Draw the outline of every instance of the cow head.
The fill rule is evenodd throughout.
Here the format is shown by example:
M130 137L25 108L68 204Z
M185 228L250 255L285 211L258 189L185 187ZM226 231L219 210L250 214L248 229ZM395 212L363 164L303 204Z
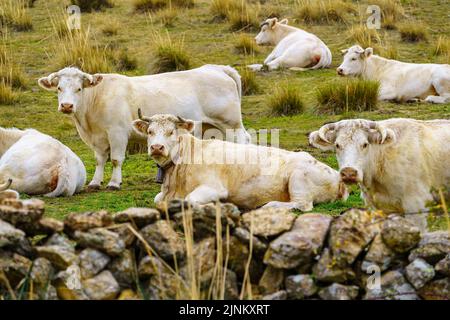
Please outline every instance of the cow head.
M373 53L373 49L371 48L363 49L360 45L356 45L342 51L344 56L342 64L337 68L338 75L345 76L357 76L361 75L364 71L367 60L371 57Z
M280 21L276 18L270 18L261 23L261 29L259 33L255 38L256 43L259 45L276 45L280 41L279 36L277 32L280 25L287 25L289 20L285 19Z
M68 114L75 113L82 103L84 89L96 86L101 82L103 78L101 75L97 74L92 75L85 73L78 69L73 67L69 67L61 70L46 77L40 78L37 83L43 88L50 91L58 91L58 111Z
M172 156L176 155L178 144L178 137L183 134L192 133L194 129L194 122L190 120L186 120L177 116L166 114L160 114L149 117L143 117L139 109L139 119L132 122L135 131L142 135L147 135L148 153L159 165L164 167L172 161Z
M339 165L341 178L344 183L348 184L361 183L364 177L364 170L370 167L375 149L390 144L395 143L396 137L395 132L374 121L358 119L356 120L344 120L334 123L327 124L321 127L318 131L312 132L309 136L309 143L313 146L323 150L335 150Z

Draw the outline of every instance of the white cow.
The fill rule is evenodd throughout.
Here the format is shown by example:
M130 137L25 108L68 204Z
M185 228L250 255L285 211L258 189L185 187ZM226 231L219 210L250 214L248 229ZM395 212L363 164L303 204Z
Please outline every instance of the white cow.
M322 126L319 130L310 134L309 140L312 145L323 150L336 150L342 180L349 184L359 183L363 193L363 197L367 205L388 212L398 212L411 213L425 210L427 201L432 200L431 189L450 186L450 120L421 121L412 119L390 119L382 121L356 120L344 120Z
M9 129L0 128L0 183L7 183L7 187L22 193L33 195L43 195L48 197L67 196L71 196L81 190L86 181L86 170L81 160L66 146L57 140L47 135L33 129L21 130L13 128Z
M387 59L373 54L373 48L363 49L360 45L355 45L348 49L341 51L345 54L343 62L337 69L338 74L344 76L360 76L365 79L375 80L379 81L381 86L379 96L379 100L391 100L400 102L413 101L424 99L428 102L435 103L446 103L450 102L450 65L438 64L420 64L408 63Z
M318 161L306 152L292 152L272 147L267 147L248 144L238 144L220 140L200 140L189 134L193 127L193 122L170 115L156 115L133 121L136 132L147 135L149 155L161 166L165 168L165 176L161 191L155 198L156 203L177 198L182 198L194 203L202 204L221 200L231 202L243 208L250 209L262 206L294 208L304 211L313 210L313 204L348 198L348 194L344 184L340 182L339 172Z
M82 140L94 151L97 164L94 176L89 185L89 189L99 189L104 177L104 167L109 155L113 166L113 173L107 189L119 190L123 179L121 169L129 140L145 144L145 139L133 132L131 122L137 118L138 107L142 109L145 115L167 113L187 117L199 122L211 125L223 131L234 129L237 136L237 142L250 143L250 136L244 128L241 115L241 84L240 77L236 70L228 66L206 65L192 70L137 77L129 77L117 74L87 74L75 68L66 68L38 80L40 86L48 90L58 90L59 111L71 115Z
M261 24L261 30L255 38L257 45L275 45L274 49L269 56L265 59L264 64L270 70L275 70L279 68L288 68L294 70L301 70L325 68L331 64L332 60L332 56L331 52L324 42L315 35L298 28L287 25L288 20L284 19L278 22L278 18L272 18L265 21ZM262 69L264 65L258 64L248 66L253 70L258 71Z

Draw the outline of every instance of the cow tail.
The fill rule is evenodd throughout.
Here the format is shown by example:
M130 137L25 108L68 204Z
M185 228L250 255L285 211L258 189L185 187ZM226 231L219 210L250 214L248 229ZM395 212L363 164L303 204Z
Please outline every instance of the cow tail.
M237 71L237 70L229 66L223 66L222 68L223 72L233 79L236 84L238 92L239 97L241 100L242 96L242 90L241 77Z
M57 173L58 179L56 188L51 192L44 195L46 197L57 197L64 194L65 195L71 195L69 194L70 178L70 174L68 168L68 163L66 155L65 154L62 160L61 158L61 162L58 164L57 169Z
M318 63L309 69L316 69L328 67L331 64L332 60L332 56L331 52L328 47L324 45L324 46L321 47L321 57Z
M0 192L7 190L11 185L12 184L12 180L10 177L7 181L1 184L0 185Z

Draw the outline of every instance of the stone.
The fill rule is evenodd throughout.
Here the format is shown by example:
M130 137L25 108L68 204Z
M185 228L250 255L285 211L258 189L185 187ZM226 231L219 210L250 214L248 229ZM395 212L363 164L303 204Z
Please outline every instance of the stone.
M436 231L434 232L425 233L419 243L417 248L412 250L409 256L409 261L412 261L418 258L421 258L433 265L446 256L450 251L450 233L447 231Z
M349 285L349 286L336 283L334 283L329 286L320 290L319 295L322 300L355 300L359 293L359 289L357 286Z
M75 253L75 244L69 239L63 235L58 233L55 233L49 237L45 243L45 246L59 246L63 247L69 251Z
M389 216L387 220L383 224L381 230L381 235L384 242L387 246L395 252L399 253L403 253L408 251L415 247L420 241L421 235L419 227L414 224L406 218L399 216L395 215L393 216Z
M429 300L450 300L450 277L446 277L446 278L430 281L419 290L419 294L422 299Z
M72 251L63 246L53 245L47 245L45 246L39 246L35 247L36 252L39 257L45 258L51 262L55 267L61 270L66 269L70 265L78 263L78 258L76 254Z
M80 246L87 248L94 248L102 251L106 253L111 256L116 256L121 254L125 249L125 244L118 234L103 228L95 228L85 232L79 231L75 231L74 236Z
M52 279L55 272L55 271L50 261L44 258L38 258L33 261L33 263L32 268L30 273L30 277L33 281L34 284L41 287L46 286L50 283Z
M22 279L26 277L30 270L32 266L32 261L25 257L15 253L7 252L0 250L0 271L4 272L11 285L11 286L15 287Z
M258 236L267 237L276 236L282 233L291 229L296 218L296 215L290 209L284 208L261 208L249 212L242 215L242 223L248 230L252 230L254 235Z
M90 279L84 280L82 283L85 292L88 297L92 300L111 300L115 299L120 292L120 287L117 281L113 276L111 272L107 270L102 272L96 276Z
M11 245L14 245L23 240L25 236L25 233L21 230L17 229L12 225L4 221L0 220L0 248Z
M82 279L92 278L105 268L110 261L110 257L104 253L98 250L90 248L86 248L80 252L79 257L79 263L81 274Z
M167 260L173 260L175 257L178 261L183 258L185 251L185 243L181 238L178 233L176 233L168 221L163 220L159 220L153 224L147 226L140 230L141 235L151 248L153 248L162 259Z
M125 250L122 254L112 260L108 267L114 277L122 288L129 288L136 284L136 272L135 274L136 267L135 262L134 255L131 250Z
M190 293L189 293L185 283L181 277L167 267L164 267L158 270L161 272L151 277L148 283L147 293L148 299L155 300L165 300L184 299L188 299L190 297Z
M435 274L434 268L424 260L419 258L409 264L405 269L406 273L406 277L411 284L417 289L419 289L425 285L426 283L434 278Z
M7 204L3 203L0 207L0 219L9 223L21 229L27 226L31 226L37 223L41 219L44 212L44 202L40 200L36 199L23 200L15 199L9 199Z
M157 209L149 208L130 208L126 210L115 214L113 218L115 223L125 223L129 222L137 226L137 228L142 228L147 225L151 224L160 219L160 213Z
M319 214L303 214L297 218L291 231L286 232L271 242L267 251L264 257L264 263L276 268L285 269L292 269L297 267L312 264L315 256L319 254L322 248L332 217Z
M27 235L31 236L42 235L50 235L55 233L59 233L63 232L64 228L64 224L63 222L56 219L45 217L41 219L36 223L36 224L24 226L23 230L25 231Z
M336 263L336 259L332 256L330 250L327 248L323 250L319 260L313 267L313 274L315 278L320 281L327 282L335 282L340 283L355 279L356 276L354 272L350 267L346 266L341 266Z
M224 235L227 228L233 228L238 225L240 217L240 210L234 205L229 203L214 204L196 205L191 210L184 212L180 212L172 216L176 222L177 228L184 230L184 221L192 221L192 224L194 232L194 238L196 241L209 236L216 236L219 227ZM216 226L217 217L218 211L220 215L221 226ZM185 219L185 217L189 217L189 219Z
M285 286L287 294L290 299L301 300L312 296L316 294L318 290L318 288L316 285L312 276L307 274L299 274L297 275L293 275L286 277L285 282Z
M132 230L131 231L130 227L133 228L130 223L124 223L122 224L118 224L112 227L109 227L109 230L114 232L118 234L120 238L124 241L124 242L127 248L128 247L132 246L136 239L136 237Z
M137 293L130 289L126 289L122 291L117 299L120 300L142 300L142 298Z
M244 279L245 271L249 261L250 251L248 246L244 244L240 241L234 235L229 238L228 244L225 236L223 242L223 256L228 258L228 268L236 273L238 279ZM263 263L258 262L254 257L253 254L248 268L248 274L250 278L251 283L258 283L259 280L263 272L265 267Z
M335 260L334 262L342 267L352 265L355 260L365 247L366 248L379 231L379 222L382 217L379 213L358 209L349 209L344 213L333 221L330 228L329 241L329 246L331 253Z
M264 296L263 295L262 300L286 300L288 296L286 291L285 290L281 290L274 293L267 295Z
M170 271L166 265L164 264L162 260L154 256L146 256L139 262L138 271L139 278L144 279L154 276L155 276L164 272L169 273Z
M267 294L275 292L280 290L283 284L284 278L284 272L286 272L282 269L273 268L271 265L267 266L259 282L259 286L260 290L263 294Z
M165 215L166 213L170 216L187 210L190 208L190 204L187 201L179 199L175 199L167 202L158 202L157 205L157 209L162 213L160 214Z
M252 243L253 249L257 254L264 254L268 247L268 244L257 237L256 236L252 236L248 230L240 227L238 227L234 229L233 234L236 238L240 240L244 245L250 246L250 242Z
M388 271L381 276L380 281L380 285L378 288L376 285L371 288L371 286L367 286L366 290L366 294L364 296L364 300L418 300L419 298L416 292L413 287L409 284L401 272L395 270L391 271Z
M43 300L58 300L58 296L56 288L53 285L49 284L48 285L43 287L44 288L38 288L37 291L38 299Z
M65 270L58 273L55 280L55 287L59 298L63 300L89 300L89 298L83 289L81 278L81 273L80 269L78 265L75 264L70 266Z
M438 273L446 276L450 276L450 252L446 257L441 260L435 265L435 269Z
M236 273L228 269L226 271L224 287L224 299L227 300L238 300L239 298L239 293L237 277Z
M82 231L86 231L95 228L100 228L108 226L113 223L113 219L111 215L106 211L103 210L98 212L75 213L71 213L65 218L64 222L65 226L69 231L73 231L77 230Z
M390 265L395 257L395 253L384 243L380 234L377 234L371 243L362 263L361 267L363 271L367 271L370 266L375 264L379 267L381 271L387 270Z

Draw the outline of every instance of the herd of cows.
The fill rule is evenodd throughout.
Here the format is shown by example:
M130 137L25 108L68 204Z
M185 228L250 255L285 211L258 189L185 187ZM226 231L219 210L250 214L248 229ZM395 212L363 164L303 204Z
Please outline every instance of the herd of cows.
M40 87L58 93L58 111L71 116L82 140L94 151L96 162L95 174L86 188L97 191L103 182L105 164L109 158L114 168L107 189L119 190L122 183L122 167L129 141L147 143L149 154L159 167L158 176L162 183L161 192L155 197L155 203L181 197L196 204L227 200L246 210L263 206L295 208L304 211L312 211L314 204L348 198L348 184L359 184L366 205L389 212L418 212L426 209L427 202L432 200L432 188L450 187L450 120L421 121L412 119L392 119L381 121L358 119L326 124L309 135L309 144L322 150L335 150L339 165L338 172L304 152L295 152L252 144L251 137L244 127L241 112L241 80L238 72L229 66L206 65L196 69L135 77L113 74L89 74L73 67L68 67L37 80ZM5 195L19 196L17 192L51 197L72 195L82 190L86 182L86 169L78 156L56 139L32 129L24 130L0 128L0 191ZM404 63L374 55L373 50L356 45L344 51L343 63L336 69L340 76L359 76L380 81L379 99L402 102L417 100L435 103L450 103L450 65ZM331 51L316 35L288 25L287 21L274 18L263 22L255 41L260 45L275 45L274 49L262 65L250 65L251 70L288 68L298 70L325 68L331 64ZM201 133L208 126L228 136L233 131L231 142L217 139L201 139Z

